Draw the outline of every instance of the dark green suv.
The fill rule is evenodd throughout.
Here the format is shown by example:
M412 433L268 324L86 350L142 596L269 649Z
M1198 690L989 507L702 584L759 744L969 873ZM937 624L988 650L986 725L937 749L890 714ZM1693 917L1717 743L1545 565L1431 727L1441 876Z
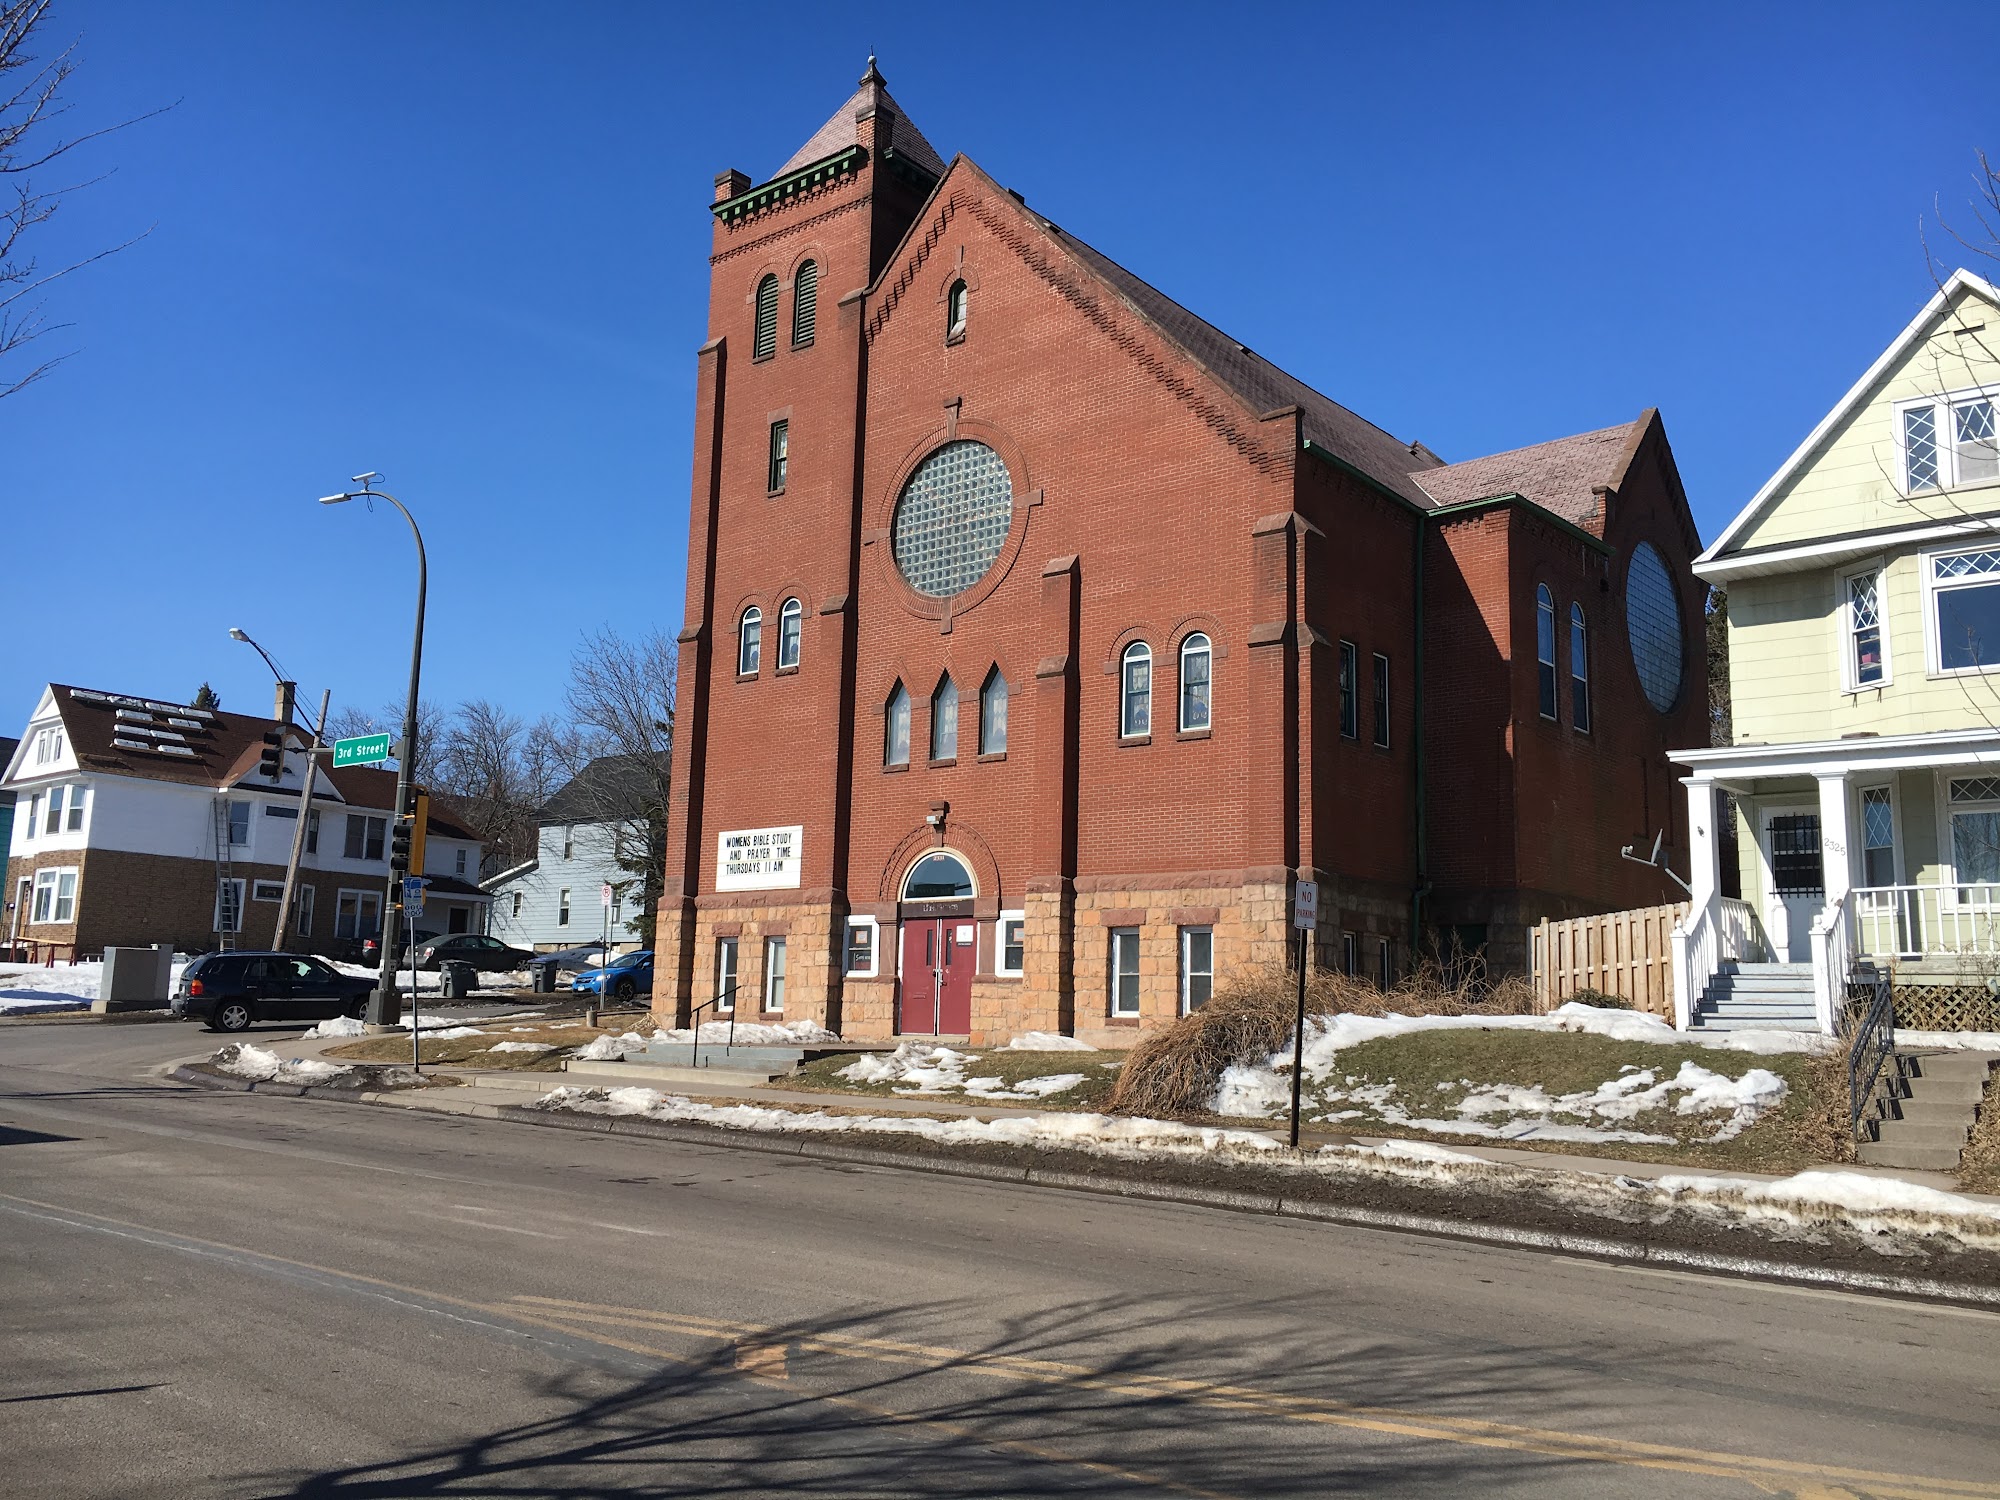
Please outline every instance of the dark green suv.
M239 951L204 955L187 965L171 998L170 1009L174 1018L198 1020L214 1031L235 1032L258 1022L320 1021L338 1016L362 1017L375 979L344 975L316 957L272 951Z

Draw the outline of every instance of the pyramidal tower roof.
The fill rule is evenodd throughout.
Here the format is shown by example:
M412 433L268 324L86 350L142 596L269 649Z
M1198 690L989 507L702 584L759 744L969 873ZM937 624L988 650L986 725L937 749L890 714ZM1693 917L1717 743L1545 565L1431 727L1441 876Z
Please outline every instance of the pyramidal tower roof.
M945 170L943 160L889 93L872 54L856 91L773 175L774 179L858 144L857 116L878 106L893 113L897 120L891 138L894 152L940 178Z

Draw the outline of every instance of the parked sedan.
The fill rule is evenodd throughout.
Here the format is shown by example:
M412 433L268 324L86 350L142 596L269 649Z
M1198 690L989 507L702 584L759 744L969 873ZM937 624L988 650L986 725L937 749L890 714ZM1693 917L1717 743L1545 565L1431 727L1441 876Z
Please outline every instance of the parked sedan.
M522 968L536 957L533 953L510 946L493 937L476 934L461 933L437 937L421 943L416 947L416 962L421 969L434 970L445 960L465 962L482 971L508 971Z
M572 982L572 991L628 999L640 993L650 993L653 985L653 951L641 950L623 955L605 967L586 970L576 975Z
M198 1020L214 1031L235 1032L261 1021L318 1021L340 1016L362 1017L374 979L344 975L315 957L271 951L235 951L204 955L187 965L170 1000L170 1012L175 1018Z
M538 963L554 962L559 971L574 973L581 970L598 968L604 964L609 950L602 940L562 950L536 954L534 961Z

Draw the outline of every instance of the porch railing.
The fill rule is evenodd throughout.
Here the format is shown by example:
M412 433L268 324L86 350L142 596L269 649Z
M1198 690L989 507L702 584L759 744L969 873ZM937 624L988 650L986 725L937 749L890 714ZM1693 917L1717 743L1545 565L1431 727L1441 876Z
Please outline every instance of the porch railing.
M1853 964L1852 913L1852 892L1844 899L1828 902L1811 926L1810 950L1816 1018L1821 1034L1832 1035L1844 1007Z
M1691 1027L1695 1006L1726 962L1753 961L1763 955L1763 940L1752 906L1736 898L1714 897L1706 906L1689 909L1672 934L1672 956L1674 1025L1683 1031Z
M1856 888L1849 896L1854 957L1886 960L1937 955L1970 956L2000 954L2000 886L1898 885Z
M1868 986L1869 1005L1847 1039L1850 1094L1850 1127L1857 1139L1861 1135L1863 1118L1872 1100L1876 1081L1895 1048L1892 980L1888 970L1875 965L1857 969L1854 982Z

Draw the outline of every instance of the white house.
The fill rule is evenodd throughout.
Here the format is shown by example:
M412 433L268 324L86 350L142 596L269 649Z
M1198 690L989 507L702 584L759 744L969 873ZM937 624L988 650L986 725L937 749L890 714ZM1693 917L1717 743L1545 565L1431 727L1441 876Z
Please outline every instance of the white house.
M18 805L8 850L6 936L16 944L30 940L88 954L109 946L169 942L186 952L232 945L265 947L277 937L284 878L299 817L308 739L286 722L52 683L44 690L0 781ZM283 937L286 948L349 954L381 928L396 777L387 770L321 767L309 810L297 893ZM433 879L420 931L477 931L487 896L475 885L482 841L446 817L429 819L424 872ZM267 747L282 756L276 777L261 769Z
M488 932L508 943L540 951L555 951L602 939L608 929L613 947L631 943L627 923L635 914L630 896L639 886L635 873L620 863L643 850L650 830L645 816L647 773L632 756L603 756L591 761L545 805L538 816L539 829L537 857L481 883L491 900ZM607 885L614 891L608 917L601 894Z

